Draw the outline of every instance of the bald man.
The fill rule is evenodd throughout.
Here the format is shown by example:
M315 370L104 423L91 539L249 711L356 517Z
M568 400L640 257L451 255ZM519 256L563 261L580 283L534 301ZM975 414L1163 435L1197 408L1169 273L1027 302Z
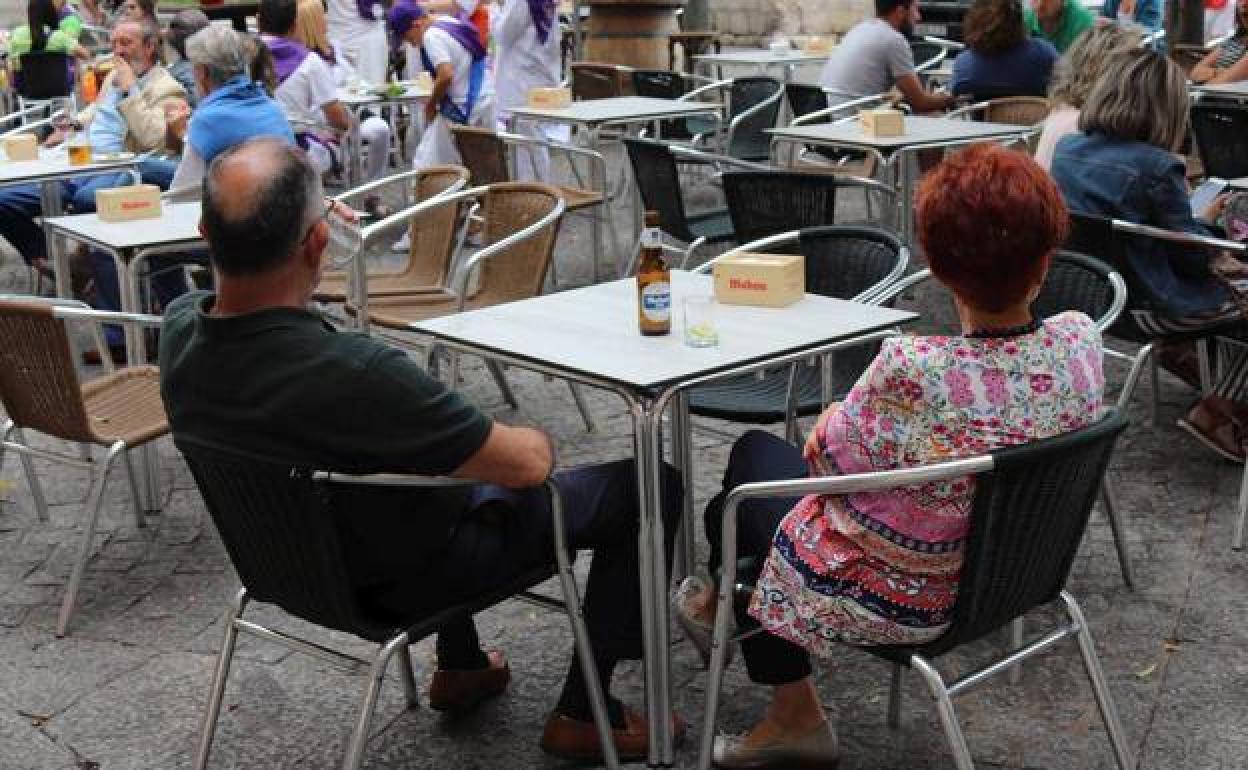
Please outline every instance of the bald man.
M471 487L435 490L335 487L333 502L352 588L379 618L402 625L499 589L536 566L552 562L553 535L547 497L538 485L553 472L554 458L550 439L538 429L502 425L430 376L402 352L366 335L338 332L308 306L320 278L333 204L324 199L319 175L299 151L276 139L254 139L225 151L212 162L204 181L201 229L210 246L217 293L197 292L178 299L167 310L160 340L162 394L174 437L287 461L295 466L353 473L403 472L457 476L482 482ZM569 540L575 547L595 550L583 605L598 674L608 686L617 660L641 657L636 474L631 461L556 472L564 501ZM434 709L462 712L503 691L511 674L501 651L482 652L471 618L441 629L428 701ZM540 743L547 752L571 759L600 762L601 755L580 666L574 661ZM644 759L648 745L644 718L614 699L608 704L621 759ZM679 479L670 468L664 487L664 518L669 537L682 505Z

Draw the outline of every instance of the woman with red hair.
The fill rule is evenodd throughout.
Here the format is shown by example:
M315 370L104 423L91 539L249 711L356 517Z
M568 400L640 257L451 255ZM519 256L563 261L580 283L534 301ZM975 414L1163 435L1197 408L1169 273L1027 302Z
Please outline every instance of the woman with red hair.
M953 292L962 334L950 336L903 336L889 339L842 403L833 404L819 417L802 450L762 431L748 431L733 447L721 492L708 505L705 516L713 575L718 567L723 502L728 490L747 482L896 469L951 460L1072 431L1098 419L1103 406L1102 341L1092 320L1070 311L1044 320L1033 318L1029 308L1043 282L1051 255L1067 233L1067 212L1052 179L1024 153L981 144L949 157L924 179L918 198L918 235L935 277ZM718 737L713 754L717 766L761 768L796 762L832 763L838 753L836 733L827 720L811 678L810 654L831 658L840 643L860 646L924 644L944 634L951 620L968 528L974 480L966 479L899 490L786 500L750 500L739 508L739 556L754 559L740 581L756 585L748 606L736 609L738 626L761 625L764 631L740 642L750 679L775 687L764 719L743 737ZM714 610L714 591L693 577L676 596L677 615L695 642L707 640Z

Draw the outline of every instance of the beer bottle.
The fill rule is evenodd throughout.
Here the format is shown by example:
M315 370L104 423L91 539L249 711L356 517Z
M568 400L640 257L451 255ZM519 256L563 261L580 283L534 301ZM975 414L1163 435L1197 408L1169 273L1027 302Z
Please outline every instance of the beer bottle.
M663 254L658 212L648 210L645 215L645 226L641 235L639 268L637 275L639 326L641 334L649 336L670 334L672 300L670 271Z

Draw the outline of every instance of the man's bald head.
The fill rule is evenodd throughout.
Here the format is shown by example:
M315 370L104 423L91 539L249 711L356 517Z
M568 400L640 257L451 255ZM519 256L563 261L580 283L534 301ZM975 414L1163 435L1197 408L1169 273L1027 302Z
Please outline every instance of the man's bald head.
M214 265L227 276L264 273L291 258L324 208L320 178L300 150L274 138L258 138L237 145L216 156L204 178L201 227L210 246Z

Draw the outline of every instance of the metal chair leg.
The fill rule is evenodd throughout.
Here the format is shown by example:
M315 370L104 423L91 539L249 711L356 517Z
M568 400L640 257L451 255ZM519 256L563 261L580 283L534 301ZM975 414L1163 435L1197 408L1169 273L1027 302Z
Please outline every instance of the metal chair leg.
M1119 770L1129 770L1136 767L1134 756L1122 726L1095 648L1095 644L1089 631L1081 609L1073 596L1064 590L1061 596L1071 621L1079 628L1076 636L1085 668L1091 684L1112 745Z
M1210 355L1208 338L1201 338L1196 340L1195 345L1198 361L1198 367L1201 393L1202 397L1210 395L1214 382Z
M420 704L419 691L416 681L411 660L410 644L397 652L397 657L408 706L410 708L418 708Z
M18 452L35 507L37 517L42 522L47 522L49 518L48 506L39 480L34 468L33 459L26 453L19 451ZM12 433L18 443L24 446L30 446L23 432L20 427L13 426Z
M518 402L512 389L506 379L505 374L501 366L497 361L490 359L485 359L485 364L487 369L499 390L506 404L512 409L518 409Z
M1152 391L1152 399L1151 410L1152 422L1154 427L1160 427L1161 423L1160 410L1160 400L1159 369L1158 356L1154 354L1149 356L1150 376L1150 380Z
M139 491L138 477L129 451L122 451L122 456L127 474L132 506L136 527L143 529L146 525L144 513Z
M923 678L936 702L937 708L946 737L949 743L956 767L960 770L974 770L972 758L963 733L960 727L951 697L939 673L922 657L916 655L911 657L911 665Z
M569 389L573 399L585 426L586 432L592 433L596 431L596 424L579 385L575 383L569 382Z
M236 643L238 632L234 622L242 615L248 600L246 588L237 591L232 608L225 615L225 633L211 685L209 700L195 748L193 770L205 770L220 713L220 709Z
M901 725L902 685L905 668L902 664L894 664L891 676L887 721L888 726L893 729L898 729Z
M409 641L407 634L403 633L395 637L381 647L369 671L369 683L364 695L353 731L350 737L343 763L343 770L358 770L368 739L368 732L389 661L398 650L406 652Z
M1135 589L1135 577L1128 550L1125 527L1121 519L1119 508L1114 490L1107 476L1102 479L1101 487L1102 499L1114 538L1120 569L1124 582L1129 589Z
M90 557L104 490L106 486L110 470L117 455L126 451L124 442L119 441L111 446L104 461L96 472L86 504L87 514L79 556L73 568L59 615L56 634L58 638L65 636L83 576Z
M1010 625L1010 653L1014 652L1023 646L1023 642L1025 629L1024 618L1021 615L1012 621ZM1012 685L1016 685L1020 683L1021 679L1021 663L1012 666L1008 671L1007 676L1008 682Z

